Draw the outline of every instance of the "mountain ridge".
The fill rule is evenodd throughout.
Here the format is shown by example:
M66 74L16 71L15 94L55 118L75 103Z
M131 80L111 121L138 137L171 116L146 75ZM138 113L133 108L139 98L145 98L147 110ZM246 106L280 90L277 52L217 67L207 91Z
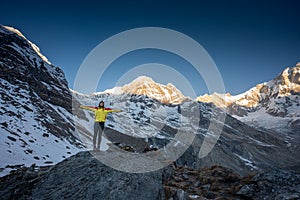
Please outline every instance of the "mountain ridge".
M265 128L281 132L299 132L300 112L299 106L300 92L300 63L298 63L293 67L285 68L277 77L267 82L259 84L245 92L241 94L233 96L229 94L220 94L204 95L197 98L198 101L213 103L218 106L227 108L229 114L248 124L256 127Z
M221 107L229 108L228 111L231 115L243 116L243 113L234 112L234 106L238 106L246 108L250 110L256 107L261 103L265 104L268 99L266 95L274 97L284 97L292 95L299 95L300 91L300 63L298 63L293 67L287 67L276 77L268 82L260 83L246 91L237 95L231 95L230 93L222 94L217 93L209 94L205 94L198 97L195 100L206 103L214 103L216 106ZM97 92L93 94L116 94L114 95L129 94L144 95L157 100L163 103L175 104L179 104L190 98L183 95L180 90L175 87L171 82L165 85L155 82L151 77L143 76L139 76L131 82L122 86L118 86L111 89L108 89L102 92ZM285 114L278 112L277 114L275 109L269 109L268 114L282 116Z
M17 34L18 35L26 40L31 46L34 50L39 56L40 57L44 60L43 61L47 62L48 64L52 64L51 63L47 58L47 57L42 54L38 46L33 43L29 40L17 29L13 27L1 25L0 23L0 27L1 26L7 30Z

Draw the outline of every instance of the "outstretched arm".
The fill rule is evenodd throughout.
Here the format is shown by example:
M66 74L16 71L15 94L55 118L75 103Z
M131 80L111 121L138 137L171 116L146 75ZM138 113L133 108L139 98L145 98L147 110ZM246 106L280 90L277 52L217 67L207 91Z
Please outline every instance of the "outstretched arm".
M97 110L95 108L90 106L86 106L80 105L80 108L92 111L93 111Z
M106 110L108 113L113 112L122 112L122 110L116 110L110 109L112 110Z

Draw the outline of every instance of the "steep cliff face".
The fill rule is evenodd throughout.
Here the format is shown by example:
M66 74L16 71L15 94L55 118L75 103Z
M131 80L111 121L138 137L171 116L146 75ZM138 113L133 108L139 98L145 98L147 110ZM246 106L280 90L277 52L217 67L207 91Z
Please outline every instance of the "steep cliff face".
M71 104L72 98L64 74L60 68L51 64L46 57L42 55L38 47L28 40L17 30L10 27L0 26L0 100L1 104L0 111L1 116L0 120L1 140L1 169L3 170L7 165L22 164L28 165L33 163L46 164L54 163L78 151L79 144L74 134L74 125L72 121Z

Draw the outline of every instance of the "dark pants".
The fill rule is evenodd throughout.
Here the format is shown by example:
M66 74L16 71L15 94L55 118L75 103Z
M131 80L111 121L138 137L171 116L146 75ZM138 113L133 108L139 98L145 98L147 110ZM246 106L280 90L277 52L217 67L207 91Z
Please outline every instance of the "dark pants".
M93 144L94 150L95 148L100 149L101 139L102 139L102 135L104 128L104 122L95 122L94 125L94 129ZM96 146L96 142L98 136L97 147Z

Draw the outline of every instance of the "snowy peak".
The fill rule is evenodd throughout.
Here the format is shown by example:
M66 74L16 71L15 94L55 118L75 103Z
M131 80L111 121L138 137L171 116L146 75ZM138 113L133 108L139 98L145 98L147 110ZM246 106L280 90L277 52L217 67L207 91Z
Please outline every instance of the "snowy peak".
M186 100L187 99L173 84L169 83L167 85L163 85L155 82L152 78L144 76L140 76L134 80L130 83L125 85L122 87L117 87L110 90L106 90L105 92L113 94L121 94L140 95L149 97L157 100L165 104L179 104Z
M226 98L232 96L229 93L225 94L214 93L211 95L205 94L205 95L197 97L197 99L196 100L200 102L211 103L212 103L221 108L227 107L228 106L228 102L225 100Z
M284 96L291 95L295 93L299 93L300 91L300 65L299 63L294 67L290 68L286 68L277 78L275 78L273 85L278 87L276 93L278 90L278 95L280 96Z
M41 72L47 73L47 76L51 75L50 76L57 81L62 85L66 85L66 89L68 89L67 84L64 73L60 68L56 66L51 64L45 56L41 53L39 48L35 44L30 41L18 30L14 28L0 25L0 37L1 41L0 45L1 51L0 56L1 54L1 65L8 70L17 70L23 74L30 69L27 69L33 66L37 70ZM20 62L13 62L17 60Z
M248 108L253 108L258 106L261 104L266 105L267 101L268 101L272 98L278 98L293 95L299 95L300 91L300 64L298 63L295 67L287 68L280 73L276 78L268 82L259 84L245 92L241 94L233 96L228 93L224 95L218 94L208 95L204 95L197 98L198 101L207 102L213 102L217 98L218 98L225 103L223 105L227 107L234 104Z
M131 82L130 84L152 84L156 82L151 78L146 76L145 76L140 76L138 77Z
M43 61L48 62L46 63L51 64L48 60L40 51L39 47L37 46L26 38L20 31L12 27L6 26L1 26L8 31L6 32L7 34L11 33L9 32L14 33L23 38L28 42L37 54L41 57ZM0 31L5 32L5 30L0 30Z

